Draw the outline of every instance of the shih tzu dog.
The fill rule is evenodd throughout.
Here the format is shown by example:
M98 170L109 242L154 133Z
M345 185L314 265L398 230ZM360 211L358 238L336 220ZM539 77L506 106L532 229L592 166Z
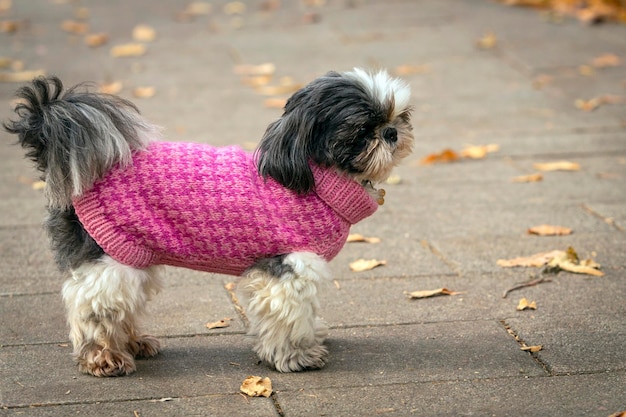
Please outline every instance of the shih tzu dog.
M323 367L328 357L323 342L328 330L318 316L318 284L328 278L327 263L343 248L350 226L375 212L383 193L374 189L411 150L413 139L410 121L409 86L383 71L372 73L357 69L342 73L331 72L311 82L288 99L282 117L269 125L256 152L250 154L235 146L217 148L203 144L162 142L159 129L141 117L134 104L117 96L91 92L80 85L65 91L58 77L39 78L18 90L17 119L4 122L5 130L17 135L45 181L48 215L45 224L58 267L72 275L62 287L74 355L82 372L98 376L126 375L136 370L135 358L156 356L160 348L157 338L139 333L136 320L144 313L147 301L160 290L159 265L179 266L203 271L244 276L239 285L247 300L246 310L258 357L281 373Z

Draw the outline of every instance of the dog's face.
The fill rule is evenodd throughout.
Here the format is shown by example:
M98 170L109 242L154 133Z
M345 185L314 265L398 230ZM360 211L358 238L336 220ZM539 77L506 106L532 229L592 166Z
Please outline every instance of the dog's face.
M269 126L258 149L259 171L265 177L272 177L286 187L304 194L314 188L314 182L309 163L336 168L362 183L368 182L377 183L385 180L396 165L411 152L413 140L409 103L410 89L403 81L391 77L385 72L370 74L358 68L351 72L341 73L331 72L315 80L292 96L287 102L283 116Z

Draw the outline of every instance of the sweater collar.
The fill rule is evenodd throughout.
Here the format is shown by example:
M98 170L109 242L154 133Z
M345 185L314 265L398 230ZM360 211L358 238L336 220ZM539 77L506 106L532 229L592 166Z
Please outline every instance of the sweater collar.
M378 209L378 204L362 186L352 179L338 172L332 168L323 168L316 165L311 165L311 169L313 173L315 181L315 192L321 199L351 224L355 224L374 213Z

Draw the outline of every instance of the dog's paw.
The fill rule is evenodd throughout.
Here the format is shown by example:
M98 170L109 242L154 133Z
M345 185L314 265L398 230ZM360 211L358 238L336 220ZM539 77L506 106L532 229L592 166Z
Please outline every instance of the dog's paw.
M143 335L133 339L129 343L129 351L133 354L135 358L149 358L155 356L159 353L160 349L160 343L157 338L149 335Z
M101 377L122 376L130 374L136 370L135 362L133 356L128 352L118 350L114 350L95 345L92 345L81 350L76 357L80 371L94 376Z
M323 345L319 345L305 349L299 349L289 353L289 354L275 359L273 365L278 372L295 372L299 371L319 369L325 366L328 356L328 349Z

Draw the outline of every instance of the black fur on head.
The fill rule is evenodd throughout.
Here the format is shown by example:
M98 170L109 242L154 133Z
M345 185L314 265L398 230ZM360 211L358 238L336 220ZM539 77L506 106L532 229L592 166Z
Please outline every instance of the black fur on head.
M396 150L399 134L410 137L400 139L405 142L413 142L410 133L408 100L408 87L399 81L389 78L387 74L382 72L375 75L368 74L361 70L348 73L330 72L312 82L294 94L287 102L282 117L269 125L257 151L259 173L265 178L271 177L287 188L303 194L312 191L315 185L310 163L325 167L331 167L359 180L380 179L369 177L376 159L383 159L391 165L397 162L392 155ZM394 110L396 97L401 89L407 90L400 93L403 102L401 111ZM386 153L385 157L381 156L383 146ZM388 143L379 147L381 141ZM405 143L403 147L411 146Z

